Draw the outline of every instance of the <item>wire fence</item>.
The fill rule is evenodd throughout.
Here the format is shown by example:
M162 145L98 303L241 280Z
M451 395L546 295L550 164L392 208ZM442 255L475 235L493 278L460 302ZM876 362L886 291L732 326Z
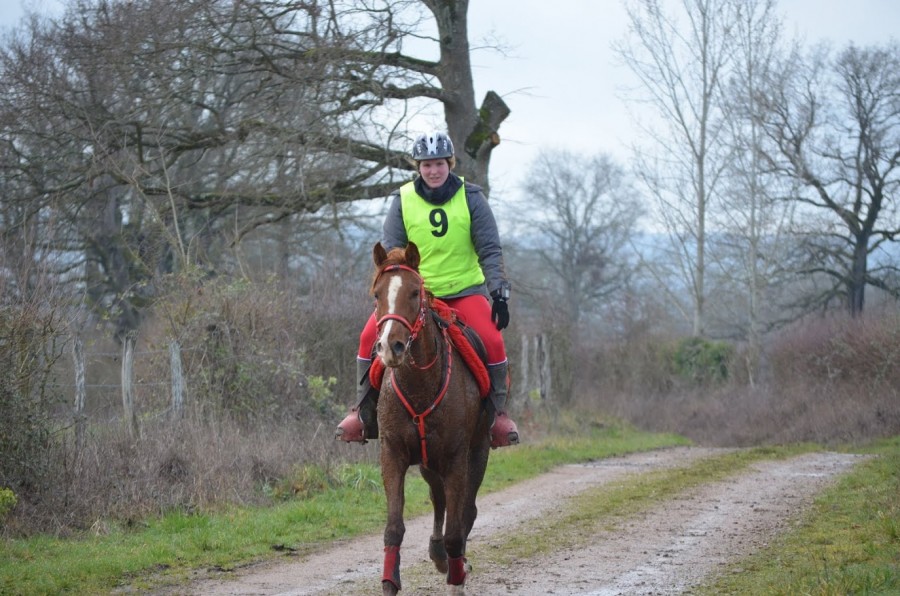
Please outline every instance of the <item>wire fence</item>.
M75 379L73 416L75 425L76 438L79 446L83 445L87 420L86 407L88 390L104 389L121 391L121 418L133 436L139 432L138 416L136 406L136 390L138 386L168 387L169 404L162 412L176 418L183 413L187 392L182 364L182 349L177 341L171 340L166 351L149 351L141 352L141 356L158 355L168 353L169 381L159 381L135 380L134 372L135 360L135 336L129 335L124 340L121 353L94 352L89 354L85 353L83 340L79 337L72 338L72 359ZM120 383L87 383L87 361L88 357L104 357L121 363Z

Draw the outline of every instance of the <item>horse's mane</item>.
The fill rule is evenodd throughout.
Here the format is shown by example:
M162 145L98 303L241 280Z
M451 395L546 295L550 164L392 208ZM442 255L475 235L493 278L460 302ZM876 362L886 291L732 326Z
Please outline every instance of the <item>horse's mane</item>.
M381 273L388 267L394 265L401 265L410 266L406 258L406 249L397 247L391 249L387 254L385 261L377 268L373 275L370 287L374 291L374 285ZM430 307L434 298L433 292L427 291L427 300ZM413 267L414 270L418 272L418 267Z
M382 265L382 269L387 266L398 264L408 265L406 258L406 249L404 248L395 247L388 251L386 261Z

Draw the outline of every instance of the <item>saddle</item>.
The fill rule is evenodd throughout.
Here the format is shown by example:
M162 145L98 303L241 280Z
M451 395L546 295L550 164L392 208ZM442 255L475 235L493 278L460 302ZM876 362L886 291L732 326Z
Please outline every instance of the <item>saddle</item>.
M438 299L434 299L431 306L430 313L440 328L446 329L452 346L461 356L466 365L472 373L478 385L481 398L485 398L489 395L491 386L489 375L487 369L487 354L483 342L475 330L458 320L453 310L444 302ZM376 389L380 389L385 369L384 365L380 359L374 357L369 372L369 379L372 386Z

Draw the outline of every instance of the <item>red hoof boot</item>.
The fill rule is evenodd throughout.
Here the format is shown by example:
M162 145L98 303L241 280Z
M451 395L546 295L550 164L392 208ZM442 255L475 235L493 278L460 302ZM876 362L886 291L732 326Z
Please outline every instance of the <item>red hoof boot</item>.
M505 412L499 412L496 416L493 426L491 428L491 448L495 448L519 444L519 436L516 424L507 416Z
M336 430L336 438L346 442L359 442L363 444L367 443L365 436L365 426L359 415L358 408L353 408L350 412L338 426Z

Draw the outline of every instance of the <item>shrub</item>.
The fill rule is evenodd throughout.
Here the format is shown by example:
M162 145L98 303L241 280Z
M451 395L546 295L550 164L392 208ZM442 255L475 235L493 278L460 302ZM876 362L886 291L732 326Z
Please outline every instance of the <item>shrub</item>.
M161 354L142 375L147 378L168 376L168 357L162 347L173 338L178 340L183 356L183 368L190 399L209 409L219 411L251 425L255 421L299 416L304 418L331 419L346 407L355 392L355 339L368 315L363 286L353 289L333 286L343 280L314 280L314 290L304 295L274 278L259 282L214 279L196 280L183 276L171 280L165 296L154 308L153 325L145 326L142 335L150 351Z
M729 368L734 359L735 350L733 346L726 342L709 340L697 337L691 337L679 341L673 348L670 361L673 372L680 377L694 384L703 385L714 383L721 383L729 378Z
M18 302L0 309L0 378L0 485L12 487L21 495L39 494L50 481L54 474L49 455L50 438L55 428L52 411L58 400L48 390L51 366L60 354L61 340L56 312L41 305Z
M736 352L734 346L727 342L695 338L673 339L648 336L627 341L613 342L600 348L579 350L585 360L582 366L577 367L581 377L582 394L596 391L598 385L602 393L625 393L637 395L663 395L676 390L720 384L729 379Z
M17 503L17 499L14 492L7 488L0 488L0 522L2 522L10 511L14 508Z
M900 355L900 317L892 313L883 314L871 313L857 318L845 316L819 317L801 322L782 332L773 340L770 352L770 359L776 380L782 384L798 376L816 380L820 383L856 383L869 388L900 386L900 369L895 365Z

